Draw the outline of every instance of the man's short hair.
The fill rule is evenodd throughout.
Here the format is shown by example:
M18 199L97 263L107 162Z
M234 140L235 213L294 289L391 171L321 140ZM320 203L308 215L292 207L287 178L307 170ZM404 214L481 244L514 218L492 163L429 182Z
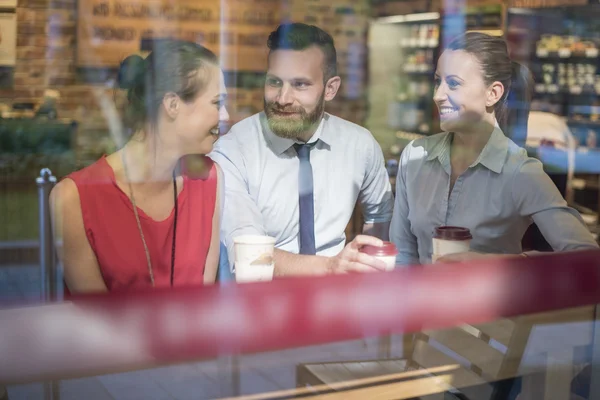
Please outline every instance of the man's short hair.
M325 31L313 25L309 25L301 23L287 23L281 25L269 35L267 43L270 52L278 50L304 50L312 46L315 46L321 49L324 55L324 61L323 70L325 82L331 78L337 75L337 56L333 38Z

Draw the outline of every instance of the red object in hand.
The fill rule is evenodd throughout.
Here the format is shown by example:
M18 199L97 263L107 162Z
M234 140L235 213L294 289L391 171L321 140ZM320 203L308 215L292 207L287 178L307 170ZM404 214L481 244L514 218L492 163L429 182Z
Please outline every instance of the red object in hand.
M386 271L394 270L396 262L396 258L398 251L393 243L389 242L383 242L383 246L376 246L366 245L361 248L360 251L361 252L377 258L385 263L386 263Z
M394 244L386 241L382 246L374 246L368 245L361 247L360 251L366 254L377 257L384 256L397 256L398 252Z

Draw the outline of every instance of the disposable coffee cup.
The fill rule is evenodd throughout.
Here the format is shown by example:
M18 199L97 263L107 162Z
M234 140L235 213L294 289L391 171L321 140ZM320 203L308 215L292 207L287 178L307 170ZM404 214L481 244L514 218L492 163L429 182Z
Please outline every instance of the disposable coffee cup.
M274 272L274 254L275 238L269 236L257 235L243 235L234 238L235 268L235 274L236 282L241 283L265 281L272 281Z
M433 247L432 262L436 262L438 258L451 254L466 252L470 251L470 245L472 238L470 231L468 228L454 226L440 226L435 229L433 239Z
M385 271L390 271L394 269L396 264L396 257L398 252L394 244L390 242L384 242L383 246L376 246L366 245L361 247L360 252L364 253L377 258L382 261L386 264Z

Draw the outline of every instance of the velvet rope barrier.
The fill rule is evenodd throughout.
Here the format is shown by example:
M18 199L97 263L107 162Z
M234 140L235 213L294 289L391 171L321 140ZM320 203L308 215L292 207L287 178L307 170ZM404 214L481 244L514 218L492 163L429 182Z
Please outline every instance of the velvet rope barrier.
M600 303L600 251L587 251L508 259L484 259L462 264L399 269L393 272L305 278L278 279L264 283L156 290L133 293L116 293L75 297L69 302L0 310L0 383L7 384L88 376L215 357L221 355L268 351L379 335L414 331L425 325L430 329L448 327L464 323L475 324L507 317Z

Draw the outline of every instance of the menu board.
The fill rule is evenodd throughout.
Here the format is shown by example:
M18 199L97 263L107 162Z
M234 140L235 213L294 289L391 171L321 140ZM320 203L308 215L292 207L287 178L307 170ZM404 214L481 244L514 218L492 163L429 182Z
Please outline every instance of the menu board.
M141 0L78 0L77 63L79 67L114 67L130 54L139 52L142 40L152 38L177 38L202 44L217 54L225 68L243 71L263 71L266 65L267 48L266 43L269 33L275 29L279 23L280 9L282 2L278 0Z
M17 16L15 12L0 12L0 66L4 67L9 66L11 67L15 65L16 61Z

